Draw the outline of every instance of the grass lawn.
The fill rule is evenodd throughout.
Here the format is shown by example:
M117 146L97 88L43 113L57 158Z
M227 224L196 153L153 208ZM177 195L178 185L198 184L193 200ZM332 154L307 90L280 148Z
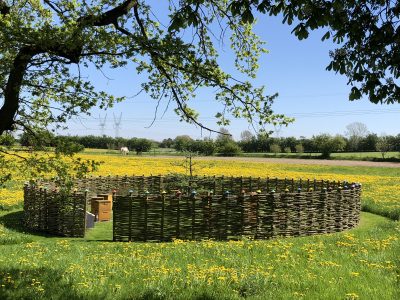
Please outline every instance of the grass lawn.
M193 242L176 241L171 243L111 243L111 222L98 224L84 239L67 239L23 233L19 223L21 211L0 212L0 299L52 298L117 299L235 299L243 298L266 299L400 299L400 258L399 223L368 213L363 213L361 225L357 228L343 233L299 238L289 238L264 241L252 241L246 240L226 242L205 241Z

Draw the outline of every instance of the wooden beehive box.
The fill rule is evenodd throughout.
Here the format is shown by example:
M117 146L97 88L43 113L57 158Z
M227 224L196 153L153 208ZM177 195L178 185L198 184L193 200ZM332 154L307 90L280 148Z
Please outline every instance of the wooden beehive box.
M111 204L112 202L108 200L96 200L96 205L98 208L98 215L97 220L100 221L110 221L111 217Z
M103 200L107 200L111 202L111 211L112 209L112 205L113 197L112 193L108 193L110 194L100 194L96 197L103 198Z
M93 197L90 199L91 211L92 213L96 215L97 215L98 211L98 205L96 203L97 200L104 200L104 198L102 197Z
M96 215L96 221L109 221L111 218L111 209L112 201L107 200L103 200L105 199L101 197L95 197L93 198L92 199L92 213Z

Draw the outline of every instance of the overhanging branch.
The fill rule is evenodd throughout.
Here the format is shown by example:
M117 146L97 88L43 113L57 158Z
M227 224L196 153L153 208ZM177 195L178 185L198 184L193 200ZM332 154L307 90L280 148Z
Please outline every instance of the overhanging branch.
M79 43L70 45L70 43L63 41L54 41L51 46L40 44L26 45L21 48L14 59L13 64L10 70L8 79L4 93L4 103L0 110L0 135L7 130L12 130L15 123L15 119L20 103L19 98L23 79L30 63L35 55L47 53L68 59L73 63L78 63L82 55L83 45ZM88 15L78 19L81 28L95 26L106 26L112 24L118 26L118 18L129 13L133 6L137 4L137 0L126 0L121 4L99 15ZM4 0L0 0L0 14L4 15L9 14L10 10ZM49 1L45 1L51 8L57 12L59 10Z

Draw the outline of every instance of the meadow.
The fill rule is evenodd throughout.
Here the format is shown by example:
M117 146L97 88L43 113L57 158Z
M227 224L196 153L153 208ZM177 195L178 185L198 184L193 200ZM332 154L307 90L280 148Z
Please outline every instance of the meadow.
M385 153L385 159L382 158L382 154L379 152L342 152L332 153L330 159L335 160L348 160L375 161L400 161L400 153L395 151L390 151ZM256 157L279 158L290 158L313 159L321 159L321 153L276 153L278 154L267 152L244 152L237 155L243 157ZM145 153L146 155L159 156L184 156L185 154L172 148L154 148L150 151ZM120 155L120 150L93 149L88 148L84 150L86 154L103 155Z
M209 160L196 160L194 166L196 174L236 176L272 177L358 181L363 184L363 210L375 213L363 212L360 227L341 233L297 238L288 238L263 241L244 240L225 242L209 241L194 242L177 240L170 243L110 243L112 234L110 222L99 224L82 239L68 239L25 232L21 225L21 182L14 182L0 192L0 203L4 210L0 212L0 299L58 299L62 298L81 299L250 299L400 299L400 222L400 168L346 167L320 166ZM84 154L84 158L103 160L104 163L94 175L105 175L185 173L183 158L158 158L109 156Z

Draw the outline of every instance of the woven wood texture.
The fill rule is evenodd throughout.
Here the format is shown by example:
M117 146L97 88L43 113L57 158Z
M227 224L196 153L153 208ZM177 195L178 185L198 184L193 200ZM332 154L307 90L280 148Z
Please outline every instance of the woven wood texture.
M360 216L361 185L355 183L315 180L301 180L269 178L235 177L212 177L200 176L189 179L181 176L109 176L107 177L92 177L76 180L74 189L81 192L65 199L81 199L73 215L80 218L84 229L84 215L77 212L84 211L87 200L94 196L113 192L113 237L115 241L169 241L175 239L195 240L208 239L225 240L246 237L254 239L264 239L282 236L299 236L337 232L358 226ZM57 202L59 198L58 194L51 195L43 190L29 187L25 189L25 206L27 224L32 228L45 231L50 229L65 235L71 234L71 230L58 229L63 221L56 213L49 214L48 211L66 211L53 204L49 209L49 203ZM47 185L48 190L54 189L53 183L37 182L35 186ZM59 206L71 206L71 200L64 200ZM70 222L60 228L71 227ZM79 231L74 227L74 234Z
M133 177L109 178L109 186L116 190L114 197L114 241L169 241L176 238L188 240L214 239L219 240L236 239L243 236L255 239L263 239L281 236L299 236L337 232L355 227L359 223L360 207L361 185L344 182L333 182L312 180L300 181L289 179L214 177L196 177L182 185L176 176Z
M26 185L24 189L24 219L25 225L28 229L56 235L72 237L84 237L85 231L85 216L86 206L85 195L80 193L73 193L69 195L60 193L55 190L50 190L43 188L39 188L34 185Z

